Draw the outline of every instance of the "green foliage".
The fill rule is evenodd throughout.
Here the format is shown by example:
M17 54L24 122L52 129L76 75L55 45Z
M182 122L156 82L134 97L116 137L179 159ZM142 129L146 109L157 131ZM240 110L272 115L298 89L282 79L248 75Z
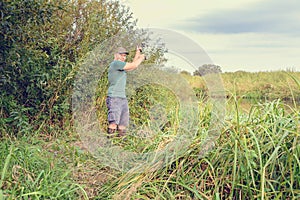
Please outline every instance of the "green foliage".
M132 18L131 14L127 8L121 5L116 1L67 1L59 0L53 1L41 0L37 1L33 0L19 1L21 0L5 1L0 2L1 21L0 26L1 30L0 37L1 50L0 51L0 80L1 94L0 127L1 133L5 133L17 135L19 134L30 133L34 130L43 130L49 132L42 125L52 126L54 124L63 128L71 113L71 96L74 78L76 74L81 61L89 51L109 37L123 31L135 33L134 28L136 22Z
M140 126L146 124L152 120L158 120L156 119L151 119L156 116L156 117L164 115L168 116L168 114L175 110L178 104L176 97L171 91L164 87L160 85L154 84L145 85L136 89L135 94L130 99L129 105L131 109L130 111L131 113L132 121L136 126ZM164 123L167 123L167 116Z
M230 96L234 95L245 98L278 99L278 98L287 100L300 99L300 95L299 88L294 80L296 79L300 79L300 72L287 72L283 71L265 72L256 72L254 73L239 71L232 73L226 73L222 74L223 83L225 88L227 88L229 97Z
M51 91L47 90L48 84L52 77L49 72L57 60L55 59L50 59L51 53L49 56L43 49L44 47L40 45L38 38L41 32L37 29L47 23L51 23L51 16L54 11L54 5L48 4L42 2L32 1L2 1L1 11L3 18L1 25L1 34L0 38L2 46L0 57L1 57L0 70L2 75L0 84L2 93L1 94L2 103L1 108L1 116L5 119L4 124L7 123L13 133L16 133L22 129L27 129L31 121L31 117L36 115L42 109L41 105L45 104L51 95Z
M57 144L54 143L51 145L43 143L39 138L21 138L16 141L11 141L8 139L2 140L0 144L0 150L1 152L0 159L4 161L0 163L1 174L0 189L4 199L87 199L87 196L82 187L73 181L71 176L72 172L72 168L69 164L68 158L71 161L70 155L77 151L75 149L63 150L62 147L57 148Z
M167 88L157 84L147 84L140 87L136 88L133 94L128 99L130 111L130 125L128 133L131 137L129 138L127 143L130 144L130 149L134 151L144 151L160 144L165 138L158 137L158 135L168 133L172 136L173 129L176 125L178 115L177 111L179 106L178 100L175 94ZM107 109L106 105L107 83L107 73L105 72L99 82L96 100L98 120L99 120L100 126L105 131L107 127ZM150 139L152 136L157 138L152 140Z
M275 101L263 104L255 104L249 113L240 113L236 110L232 109L228 116L222 134L216 144L216 147L204 156L199 156L205 147L200 144L202 144L201 137L196 137L186 154L180 157L162 169L153 171L149 170L139 174L127 173L112 181L108 182L102 186L97 199L172 199L282 199L298 199L300 196L300 178L299 174L300 166L299 158L300 154L299 144L299 110L295 110L290 113L286 113L283 104L279 101ZM206 118L209 112L202 116ZM239 113L237 116L235 112Z
M194 72L193 73L194 76L204 76L208 74L215 73L221 73L222 71L220 66L212 64L205 64L201 66Z
M138 174L121 174L108 169L102 169L97 160L82 151L80 143L75 145L73 140L80 140L69 136L67 127L71 124L70 98L75 76L81 63L85 59L85 55L100 43L122 31L133 33L133 41L138 39L143 34L135 30L135 23L130 12L117 1L70 1L58 0L54 1L40 0L5 0L0 2L1 19L0 24L0 105L0 161L1 176L0 183L0 198L17 199L89 199L87 198L104 199L116 198L123 199L275 199L300 199L300 186L299 111L296 101L299 96L299 72L290 72L291 76L281 72L267 73L250 73L240 72L223 74L224 83L230 95L244 96L267 97L293 97L295 106L286 111L286 107L279 100L263 104L255 104L248 113L241 113L237 101L224 122L224 128L215 148L203 157L201 153L206 149L201 145L210 123L211 115L209 106L203 102L206 89L194 89L199 98L200 115L191 117L201 117L198 125L201 129L186 153L161 169ZM156 151L164 147L164 141L176 133L178 101L170 90L159 85L144 85L136 90L130 101L132 120L138 126L142 126L146 123L156 121L150 117L158 117L156 137L137 140L131 137L125 148L134 151ZM105 100L107 88L106 71L100 79L96 98L99 114L100 123L106 124L106 111ZM163 63L163 48L149 48L150 55L147 63ZM33 137L32 133L43 134L44 138ZM99 170L107 176L99 180ZM12 141L11 135L24 136ZM66 135L65 139L57 135Z
M265 99L269 100L280 99L292 101L299 101L300 97L299 83L300 77L300 73L295 71L293 72L282 71L264 72L252 72L238 71L236 72L231 72L221 73L220 76L222 79L222 83L226 91L226 96L230 98L234 96L240 98L260 100L261 99ZM202 94L207 96L208 91L207 87L205 83L205 77L193 76L186 74L181 74L189 83L195 90L195 91L198 96Z
M159 169L146 171L142 173L126 173L114 171L108 168L103 168L99 165L99 161L83 151L79 139L71 135L51 138L25 137L12 141L8 138L1 140L0 147L1 170L0 195L12 199L30 198L35 199L136 199L218 199L298 199L300 195L299 186L300 175L299 109L295 108L287 112L286 106L278 100L262 104L258 103L254 104L248 112L240 112L238 101L235 106L227 105L229 109L220 138L215 142L216 146L203 156L202 152L207 148L202 145L203 136L206 132L209 125L210 111L209 105L199 101L201 109L199 128L201 133L194 138L187 151L174 161ZM163 140L168 137L167 133L160 133L150 141L130 139L128 143L118 144L131 151L141 150L156 151L161 149L156 145L152 145L159 139ZM154 94L147 97L138 96L146 100L151 99L152 95L159 101L159 95L154 95L155 87L146 85L142 90L154 92ZM167 89L164 94L170 94ZM169 134L174 134L170 129Z
M96 101L97 113L99 122L101 125L101 127L105 127L105 131L106 130L107 124L107 109L106 102L108 86L108 67L107 67L101 77L100 77L96 93Z

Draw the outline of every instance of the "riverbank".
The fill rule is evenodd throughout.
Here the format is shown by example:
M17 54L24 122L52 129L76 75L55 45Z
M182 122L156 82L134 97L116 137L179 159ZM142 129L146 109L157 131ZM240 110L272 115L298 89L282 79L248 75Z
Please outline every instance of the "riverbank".
M239 71L237 72L231 72L221 73L220 75L223 82L223 86L227 97L237 96L238 98L253 99L271 99L293 100L300 101L300 92L299 88L300 72L277 71L271 72L251 72ZM203 77L197 76L192 76L184 73L183 76L194 89L198 92L206 93L207 89Z
M215 142L215 147L203 155L203 136L208 132L207 127L210 117L209 109L203 108L199 125L202 134L196 135L186 152L164 166L156 170L147 169L143 172L139 173L122 172L106 166L91 154L83 147L82 142L76 133L70 130L59 132L53 131L52 135L44 135L40 134L15 138L7 137L1 138L0 149L1 164L0 199L146 199L274 199L278 198L287 199L296 199L300 198L299 181L299 158L300 154L299 137L299 109L288 113L284 111L284 105L277 101L261 104L253 104L252 108L250 113L240 112L240 105L238 104L227 112L220 136ZM144 142L131 139L123 144L125 149L134 152L133 146L141 146ZM158 138L167 138L177 133L170 131L163 134L157 134ZM148 149L152 152L160 150L161 145L155 146L150 145Z

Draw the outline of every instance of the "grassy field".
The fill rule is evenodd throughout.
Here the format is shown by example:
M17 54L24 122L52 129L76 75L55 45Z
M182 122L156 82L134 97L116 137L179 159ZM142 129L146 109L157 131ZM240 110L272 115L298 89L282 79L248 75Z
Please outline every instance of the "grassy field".
M244 98L267 99L284 99L291 100L295 99L300 100L300 92L299 87L296 80L300 80L300 72L275 71L271 72L257 72L249 73L251 72L237 71L239 72L222 73L221 75L223 82L224 87L228 96L235 96ZM183 75L193 88L199 88L203 91L207 91L206 86L204 79L199 76L192 76L185 74Z
M299 73L294 73L290 76L283 72L278 72L278 76L273 74L265 81L261 80L269 75L262 73L255 74L239 72L236 74L222 74L224 85L230 95L230 100L226 103L227 111L220 136L214 143L215 147L203 155L203 135L209 126L211 114L208 105L200 100L199 121L199 133L193 139L186 152L157 170L148 170L138 173L122 172L106 166L90 154L83 145L78 135L74 133L71 127L65 130L56 130L50 135L37 134L33 135L26 135L16 138L3 134L0 145L0 167L1 171L0 188L0 199L162 199L300 199L300 115L299 104L296 100L299 90ZM264 85L270 80L273 88L288 86L280 90L276 96L267 96L274 98L284 95L292 98L296 101L291 105L287 105L279 99L271 100L261 103L253 103L247 111L243 110L239 102L240 96L249 96L251 89ZM124 148L134 151L154 151L158 149L162 141L177 133L172 128L175 123L171 123L170 128L155 137L154 145L143 140L130 139L122 143ZM288 81L288 85L271 78L282 76ZM189 77L192 85L200 84L198 77ZM255 76L262 82L254 81ZM143 145L142 149L136 148ZM262 87L261 91L265 91Z

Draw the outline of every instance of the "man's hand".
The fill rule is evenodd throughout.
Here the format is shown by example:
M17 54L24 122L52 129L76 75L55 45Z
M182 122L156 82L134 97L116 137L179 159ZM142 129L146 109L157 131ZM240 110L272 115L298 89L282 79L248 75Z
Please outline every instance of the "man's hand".
M133 70L139 66L145 59L146 61L146 59L145 55L140 52L142 52L141 47L137 46L135 57L134 56L133 62L129 63L127 62L123 69L127 71L129 71Z
M142 46L137 46L136 53L136 55L144 57L143 58L143 60L147 60L146 56L143 54L142 53Z
M143 59L141 60L146 60L146 56L143 54L142 54L139 56Z
M141 46L137 46L136 49L136 54L134 60L141 58L143 59L141 60L146 60L146 56L143 54L142 53L142 47Z
M137 46L137 52L143 53L142 52L142 47L141 46Z

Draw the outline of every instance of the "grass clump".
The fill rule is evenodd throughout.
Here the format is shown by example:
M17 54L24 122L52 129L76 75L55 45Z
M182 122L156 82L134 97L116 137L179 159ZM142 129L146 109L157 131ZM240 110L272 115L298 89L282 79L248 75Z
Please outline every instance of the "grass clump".
M42 139L32 137L28 138L23 137L18 139L9 139L11 138L2 139L0 145L1 156L0 158L3 162L0 163L1 173L1 180L0 184L2 199L81 199L87 199L87 195L82 186L78 184L72 179L73 173L73 166L76 162L72 159L79 156L71 156L70 149L64 149L64 144L59 142L59 141L47 143Z
M286 112L286 105L278 100L266 103L256 103L246 112L241 110L238 102L229 109L219 138L214 143L216 147L203 154L203 136L209 128L207 119L211 111L202 104L200 126L201 128L186 151L162 167L158 168L146 168L141 172L121 172L104 166L87 152L77 136L71 134L66 137L62 136L55 136L51 138L33 136L14 139L8 137L1 140L0 146L2 162L0 164L1 171L0 194L3 199L296 199L300 197L300 160L299 123L300 119L299 108L291 107ZM137 151L138 144L143 140L136 140L135 144L123 143L123 147L130 151ZM159 147L143 143L145 150L154 151Z
M103 185L96 199L277 199L296 199L300 197L300 168L299 123L300 117L298 111L287 113L283 104L279 101L274 101L267 103L254 105L248 113L240 113L238 116L234 113L229 113L222 134L216 143L216 147L204 156L200 156L202 149L200 138L196 138L184 155L178 157L175 161L160 169L155 171L148 170L143 173L126 173L119 176L114 180Z

